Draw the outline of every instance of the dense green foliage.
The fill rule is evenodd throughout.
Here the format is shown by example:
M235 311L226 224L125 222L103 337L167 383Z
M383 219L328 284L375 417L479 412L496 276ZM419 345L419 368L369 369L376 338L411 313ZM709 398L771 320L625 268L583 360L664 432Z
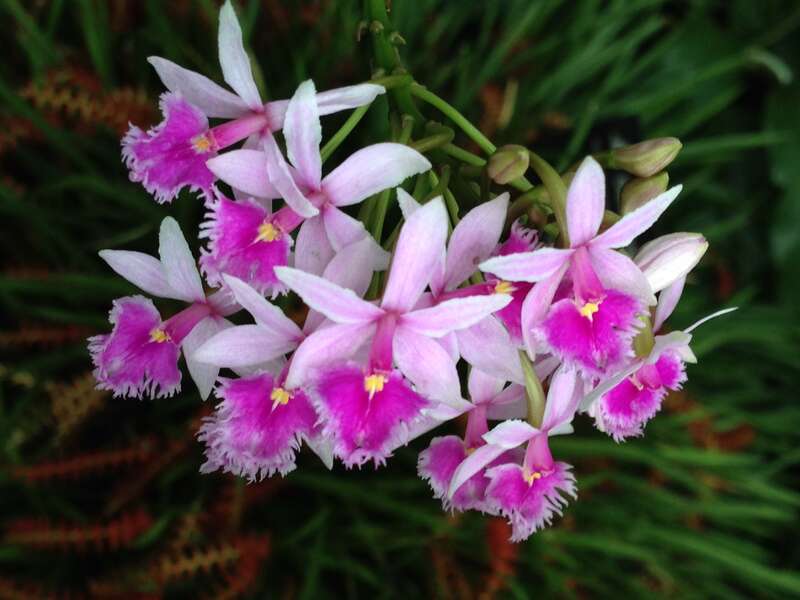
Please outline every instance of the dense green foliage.
M582 421L577 435L555 441L554 453L575 465L581 497L554 526L512 551L481 515L447 516L415 473L415 456L427 438L400 452L385 470L329 471L308 455L284 482L245 487L228 476L200 476L201 446L191 438L200 403L191 385L172 400L136 402L92 394L86 384L67 385L90 369L83 337L106 329L111 299L134 291L99 261L96 250L108 247L155 251L158 222L170 213L191 233L202 218L202 203L186 194L168 206L158 207L139 185L130 182L119 158L119 137L127 121L154 123L160 84L144 58L159 54L217 79L215 2L1 1L0 14L16 27L16 42L8 36L0 72L0 262L0 508L0 598L19 590L101 590L100 579L152 594L215 597L246 570L240 563L161 580L147 569L179 547L186 554L229 543L242 547L244 536L270 536L271 551L246 584L253 597L420 597L469 598L487 592L510 597L736 597L783 598L800 595L798 508L800 330L796 298L800 223L800 7L794 2L620 0L464 2L394 0L391 13L403 61L416 80L453 102L495 142L525 143L563 169L587 153L666 134L681 138L685 147L670 169L670 181L685 183L684 192L657 230L704 232L711 245L670 325L680 328L721 306L741 306L739 312L698 329L693 346L701 362L689 368L689 384L647 428L646 437L618 445ZM362 5L347 1L288 3L252 0L237 5L267 95L287 98L300 81L312 76L320 89L365 80L372 75L368 24L357 42ZM132 541L79 548L68 541L38 544L16 534L24 517L81 529L139 510L151 517ZM26 466L135 445L146 438L150 453L100 472L78 467L74 476L25 480ZM387 103L381 99L333 157L388 135ZM201 524L185 541L187 516L198 516ZM346 117L327 118L324 133L330 136ZM69 422L62 407L72 401L76 417ZM442 121L440 113L423 106L426 117ZM612 174L614 196L625 176Z

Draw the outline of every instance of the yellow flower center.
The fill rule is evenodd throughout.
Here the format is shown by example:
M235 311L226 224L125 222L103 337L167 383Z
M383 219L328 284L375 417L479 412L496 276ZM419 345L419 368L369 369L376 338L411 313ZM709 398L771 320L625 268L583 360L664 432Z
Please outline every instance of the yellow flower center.
M206 134L200 134L191 140L192 147L196 153L201 154L207 153L211 150L213 145L210 137Z
M166 342L171 341L171 336L163 329L159 328L155 328L150 331L149 337L151 342L162 343Z
M281 236L281 231L271 223L264 221L258 228L258 234L255 240L257 242L261 241L272 242L278 240Z
M538 471L534 471L528 474L524 474L524 478L530 487L537 480L543 477L542 473Z
M273 402L273 408L280 404L281 405L287 405L291 397L290 392L281 387L278 387L273 389L270 395L270 398Z
M501 280L497 282L494 288L494 292L498 294L510 294L517 290L516 289L511 282Z
M597 301L595 302L588 302L579 308L580 315L592 321L593 319L593 315L599 311L599 307L602 301Z
M383 391L387 379L385 375L381 374L372 374L364 377L364 390L369 393L369 398L371 401L376 394Z

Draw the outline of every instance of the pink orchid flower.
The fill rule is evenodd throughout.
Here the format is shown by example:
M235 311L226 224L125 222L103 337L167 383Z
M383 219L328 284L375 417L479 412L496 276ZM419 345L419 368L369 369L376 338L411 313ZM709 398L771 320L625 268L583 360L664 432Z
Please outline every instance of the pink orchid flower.
M219 368L193 360L193 353L203 343L215 334L231 325L224 317L238 311L239 307L221 291L207 297L189 247L176 221L169 216L162 221L159 237L160 260L139 252L104 250L99 254L117 273L150 295L188 302L189 306L166 321L162 320L152 301L142 296L132 296L116 300L109 317L113 327L112 333L89 338L89 344L99 388L112 390L115 396L154 397L170 396L180 389L181 374L177 364L182 348L186 356L187 367L203 398L209 395Z
M376 193L399 184L409 176L428 170L431 164L418 152L405 145L392 143L375 144L356 152L323 179L321 172L322 159L320 154L321 128L313 82L309 80L301 84L287 106L284 131L289 159L294 166L288 166L272 135L263 139L263 151L244 149L232 151L208 161L209 168L222 180L235 188L259 197L274 197L270 190L274 188L287 204L274 213L255 203L242 207L221 199L213 205L209 221L203 226L212 242L201 263L209 281L216 281L222 272L233 274L264 290L275 290L278 286L273 267L287 264L290 233L298 227L298 252L302 266L315 274L320 274L319 267L338 250L358 240L370 237L361 222L347 215L339 208L355 204Z
M522 309L523 337L530 352L534 355L536 345L532 337L534 327L548 349L566 363L581 369L588 376L604 375L621 365L630 358L629 345L645 306L656 301L646 278L632 260L614 249L628 246L634 238L649 228L675 199L681 190L681 186L674 187L633 211L602 233L598 234L605 207L605 181L602 169L593 158L587 157L578 169L567 193L566 220L571 247L567 249L546 248L489 259L480 268L510 281L538 282L527 296ZM561 287L563 297L550 306L566 275L568 284Z
M549 525L555 515L559 515L567 502L565 495L576 498L575 481L569 464L554 461L548 445L548 436L572 432L571 422L577 409L580 397L577 373L561 368L552 375L541 427L537 428L523 421L513 419L504 421L482 436L486 444L476 449L456 468L447 494L451 500L477 474L482 474L489 480L485 492L485 512L506 516L512 526L512 541L524 540L537 530ZM496 465L497 458L527 443L522 463L511 461Z
M164 58L152 57L148 58L169 92L162 95L160 105L164 120L146 133L133 125L123 140L123 158L130 170L131 180L140 182L160 202L170 202L184 186L208 194L215 178L204 163L223 149L247 138L254 144L262 135L282 129L287 108L286 100L262 103L243 42L241 28L229 0L220 9L218 41L220 63L224 79L235 93L229 91L200 74L181 67ZM371 103L376 96L386 92L381 85L361 84L320 93L317 97L320 114L329 114ZM210 129L208 118L232 119L227 122ZM277 197L273 189L265 197Z
M735 308L718 311L700 320L683 331L675 331L655 337L653 348L647 356L634 363L634 371L626 374L622 380L602 394L592 394L596 399L585 409L595 420L596 427L612 436L615 441L619 442L627 438L643 435L645 424L659 412L663 400L668 392L680 389L686 379L685 362L696 363L696 359L689 345L692 339L691 332L704 322L735 310ZM653 332L657 333L676 307L684 288L685 276L681 276L660 293L653 323Z
M352 292L314 275L286 267L276 269L278 278L299 295L309 307L320 312L336 324L319 330L307 338L296 351L286 380L292 387L313 380L317 407L325 425L324 435L335 440L334 451L349 467L371 459L379 465L408 433L408 426L419 419L422 409L434 402L454 403L460 401L460 386L454 362L436 340L452 331L470 326L506 305L511 298L506 295L481 296L454 299L429 308L414 310L444 250L448 221L442 198L436 198L411 215L401 230L385 289L379 306L365 301ZM366 368L347 360L368 342L370 346ZM416 392L406 383L403 375L416 386Z

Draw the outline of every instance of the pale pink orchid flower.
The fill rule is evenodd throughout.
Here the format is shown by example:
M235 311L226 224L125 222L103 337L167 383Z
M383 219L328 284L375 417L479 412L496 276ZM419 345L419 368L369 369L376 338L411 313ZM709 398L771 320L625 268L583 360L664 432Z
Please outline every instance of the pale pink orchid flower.
M212 204L210 218L204 226L205 233L212 241L202 261L203 270L210 281L215 281L224 272L235 275L264 290L274 290L278 284L274 275L274 267L285 265L292 230L298 229L297 267L318 275L322 266L336 251L358 240L371 237L361 222L346 214L341 208L358 203L381 191L398 185L408 177L428 170L431 164L423 155L407 146L395 143L380 143L359 150L323 178L320 150L321 132L318 107L313 82L309 80L301 84L287 106L284 131L290 167L272 135L262 139L262 150L243 149L231 151L208 161L208 166L215 175L234 188L258 197L282 197L287 204L274 213L255 204L244 208L222 201ZM375 252L381 251L375 242ZM266 263L270 268L259 268Z
M480 268L510 281L537 282L526 298L522 308L522 331L527 349L534 356L538 346L534 334L543 340L545 348L591 377L608 374L630 359L630 342L646 306L655 303L655 297L647 279L635 263L616 249L625 247L654 223L680 193L681 186L675 186L624 217L603 232L598 234L605 208L605 178L600 166L592 157L586 157L576 173L567 191L566 216L570 247L566 249L547 248L488 259ZM552 304L560 288L562 297Z
M548 443L549 436L572 432L571 424L581 398L578 374L561 366L553 375L549 387L542 424L537 428L522 420L512 419L504 421L482 436L485 444L476 449L456 468L446 496L451 500L478 474L489 480L485 489L484 512L500 515L507 518L512 527L511 541L522 541L534 532L550 524L555 515L560 515L567 502L566 496L576 497L575 479L568 464L554 461ZM524 445L526 449L522 458L497 464L498 458Z
M401 229L383 296L378 305L363 300L355 294L320 277L291 268L276 269L279 279L302 298L309 307L320 312L336 324L319 330L307 338L295 352L287 378L288 385L293 388L313 381L317 408L323 420L326 435L335 440L334 451L349 467L371 460L380 465L394 448L407 438L409 426L420 419L423 409L440 402L453 404L461 402L460 384L453 360L436 340L452 331L471 326L511 301L508 295L478 296L454 299L429 308L415 309L444 251L448 225L447 213L440 196L413 213ZM347 360L368 342L370 347L366 367ZM415 389L406 384L404 376L410 380Z
M229 91L203 75L184 68L166 59L153 56L148 59L169 92L162 95L160 106L165 119L146 133L133 125L123 140L123 157L130 170L131 180L140 182L160 202L170 202L184 186L208 196L215 178L204 163L223 149L248 138L249 146L256 144L260 138L283 127L288 101L282 100L263 103L255 83L248 55L244 47L241 28L229 0L220 9L218 38L219 58L224 80L234 92ZM324 115L369 104L378 95L386 92L382 86L364 83L317 94L320 114ZM213 128L209 128L209 117L229 120ZM263 197L278 198L277 193L271 188Z
M189 303L187 308L164 321L150 299L138 295L117 299L109 317L114 327L111 333L90 338L89 344L99 388L112 390L115 396L152 397L170 396L180 389L181 374L177 364L182 349L190 373L203 399L208 397L218 373L218 367L197 361L193 356L196 349L215 334L232 325L224 318L240 309L223 290L206 297L193 256L177 222L169 216L162 221L159 236L159 259L139 252L104 250L99 254L113 270L151 296L177 300Z

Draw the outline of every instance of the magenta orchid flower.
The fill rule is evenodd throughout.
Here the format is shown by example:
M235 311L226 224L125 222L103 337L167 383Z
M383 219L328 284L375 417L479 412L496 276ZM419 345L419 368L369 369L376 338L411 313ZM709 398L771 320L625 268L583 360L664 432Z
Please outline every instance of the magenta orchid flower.
M160 105L164 120L146 133L133 125L123 140L123 158L130 171L130 178L141 183L161 203L171 201L184 186L208 195L215 178L205 163L223 149L248 138L257 141L261 136L282 129L288 101L274 101L263 104L253 76L249 59L243 43L241 28L229 0L220 9L219 26L219 59L225 81L236 93L229 91L200 74L181 67L164 58L149 57L150 62L169 91L162 95ZM361 84L318 94L319 114L329 114L371 103L376 96L386 92L381 85ZM231 119L213 128L209 128L208 118ZM271 188L263 197L277 198L275 191Z
M679 390L686 379L685 364L697 362L689 345L692 339L691 332L698 326L706 321L728 313L736 309L724 309L704 318L682 331L675 331L665 335L656 336L651 353L634 363L635 371L626 374L622 380L601 395L594 393L595 399L586 410L594 419L598 429L609 434L618 442L630 437L643 435L645 424L659 412L663 400L669 391ZM653 332L657 333L677 305L684 287L685 277L681 276L660 293L653 323Z
M460 385L453 360L435 340L452 331L470 326L507 304L510 299L507 295L480 296L454 299L429 308L414 310L444 252L448 218L441 198L436 198L411 215L401 230L383 296L379 305L364 301L352 292L314 275L286 267L277 269L278 278L299 295L309 307L320 312L336 324L319 330L307 338L295 353L287 379L291 387L313 380L317 407L325 427L324 435L335 440L334 451L349 467L371 459L379 465L407 434L409 425L419 419L422 410L434 402L455 403L460 400ZM368 342L370 346L366 367L347 360ZM416 391L405 382L404 375L414 384Z
M270 265L286 264L287 237L299 226L298 244L303 246L302 260L312 273L320 274L319 265L342 248L369 235L362 224L341 210L385 189L398 185L408 177L428 170L431 164L420 153L405 145L393 143L376 144L359 150L326 176L322 178L320 149L321 133L318 107L313 83L309 80L301 84L287 106L284 133L290 165L286 162L273 136L264 137L261 151L245 149L231 151L208 161L208 167L223 181L235 188L258 197L274 197L273 188L287 204L275 213L251 208L237 210L242 215L234 215L232 207L215 208L210 222L205 226L211 239L216 240L203 260L203 269L212 282L223 272L233 274L264 289L275 286L274 269L255 268L259 260ZM252 256L253 246L257 246L258 257ZM311 251L320 259L309 257Z
M485 492L486 512L507 517L512 527L512 541L524 540L537 530L549 525L555 515L559 515L567 502L565 495L576 497L575 480L569 464L554 461L548 445L548 436L572 432L571 422L581 399L577 374L561 367L552 377L541 427L535 427L521 420L506 420L482 436L485 444L474 451L456 468L447 494L451 500L477 474L482 474L489 480ZM522 461L510 461L497 465L497 458L523 445L527 445Z
M117 273L150 295L189 303L188 307L164 322L152 301L142 296L131 296L116 300L110 314L113 329L111 333L90 338L89 344L99 388L112 390L115 396L154 397L171 396L180 389L181 374L177 364L182 348L186 357L187 367L203 398L209 395L219 368L193 360L194 351L210 337L231 325L224 317L238 311L239 307L221 291L206 297L191 251L176 221L168 216L162 221L159 238L160 260L139 252L104 250L99 254Z
M533 328L544 341L546 348L570 365L577 367L590 376L601 376L617 368L630 359L629 346L645 306L655 301L650 285L640 269L630 258L615 250L629 245L635 237L648 229L678 196L682 186L674 187L624 217L605 231L598 234L604 211L605 199L605 181L602 169L593 158L587 157L578 169L567 193L566 219L570 243L569 249L546 248L489 259L481 265L481 269L511 281L537 282L523 304L523 336L530 352L534 354ZM560 288L562 296L550 306Z

